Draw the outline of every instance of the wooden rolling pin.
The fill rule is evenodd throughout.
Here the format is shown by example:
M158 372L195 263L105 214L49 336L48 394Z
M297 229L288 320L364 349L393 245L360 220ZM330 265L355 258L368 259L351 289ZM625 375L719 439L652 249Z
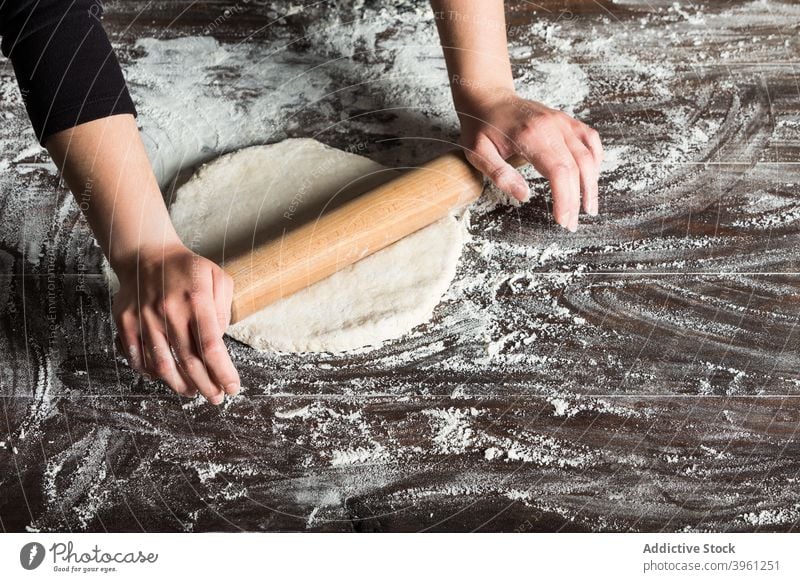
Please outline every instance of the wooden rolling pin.
M224 264L223 268L235 280L231 323L238 322L269 304L309 286L419 230L443 218L456 209L463 208L478 198L483 190L483 176L466 161L461 152L450 152L410 171L354 199L317 219ZM527 162L516 155L508 161L517 168Z

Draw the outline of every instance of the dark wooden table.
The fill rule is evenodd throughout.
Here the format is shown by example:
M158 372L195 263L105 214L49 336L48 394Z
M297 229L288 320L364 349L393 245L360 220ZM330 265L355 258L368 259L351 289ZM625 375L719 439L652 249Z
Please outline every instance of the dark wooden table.
M548 2L508 2L509 32L517 77L541 96L570 103L576 115L599 130L614 161L601 179L601 215L569 235L549 219L547 183L531 175L535 198L522 208L475 212L459 275L431 323L374 351L345 355L266 355L226 339L243 379L244 393L219 408L175 398L162 384L139 380L116 355L101 256L78 210L31 136L8 62L0 63L0 205L0 265L4 283L0 288L0 525L4 531L192 531L225 530L426 531L791 531L800 520L800 381L796 326L800 310L797 250L800 239L800 4L701 1L677 8L670 2ZM379 44L413 35L427 18L416 2L370 2L357 11L342 1L287 15L274 3L113 1L104 19L135 93L145 134L171 144L182 131L164 124L150 95L184 92L199 105L241 103L230 115L243 127L240 142L197 143L181 165L184 170L237 146L308 135L342 149L363 138L365 154L389 165L414 163L433 156L457 138L457 127L437 106L405 109L404 85L389 74L403 62ZM288 71L325 76L327 85L295 111L288 104L261 139L244 125L274 89L250 80L254 63L278 63ZM187 70L188 85L172 88L152 53L171 46L178 61L191 49L174 41L200 35L212 36L220 50L243 59ZM364 51L342 52L335 33L319 35L319 24L366 23L384 8L393 25L357 42ZM535 85L560 77L559 66L585 80L577 98L564 87ZM176 174L155 147L156 168L168 193ZM419 61L419 74L439 75L438 86L446 83L439 60ZM202 125L186 110L183 131Z

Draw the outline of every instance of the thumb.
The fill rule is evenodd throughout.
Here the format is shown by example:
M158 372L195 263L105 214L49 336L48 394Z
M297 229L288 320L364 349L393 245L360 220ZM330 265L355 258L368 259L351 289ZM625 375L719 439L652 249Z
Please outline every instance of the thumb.
M527 182L517 170L502 157L494 143L486 137L477 139L473 148L467 148L465 154L468 161L502 191L521 202L527 201L530 196L530 190Z

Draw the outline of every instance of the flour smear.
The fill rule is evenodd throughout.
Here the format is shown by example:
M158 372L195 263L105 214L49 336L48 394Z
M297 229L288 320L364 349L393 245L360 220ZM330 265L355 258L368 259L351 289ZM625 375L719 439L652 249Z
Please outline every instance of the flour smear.
M284 480L250 437L229 443L193 433L210 414L199 400L184 404L177 426L145 397L135 412L106 411L119 433L99 423L46 461L43 485L47 514L29 524L32 532L58 522L82 528L114 503L114 491L152 498L150 478L171 466L213 506L249 500L266 491L308 510L301 517L310 529L342 518L341 508L354 498L392 489L388 497L401 508L421 506L430 499L494 496L593 529L613 529L646 517L667 527L695 520L687 529L782 526L797 521L798 508L784 488L753 481L745 485L762 496L757 505L738 490L740 468L725 445L762 437L746 429L749 415L726 409L664 429L661 402L678 391L705 397L758 395L767 381L792 380L762 376L743 360L719 361L699 349L686 352L680 371L658 360L662 347L622 326L636 320L648 333L681 339L675 350L706 344L753 358L751 338L739 324L745 316L762 317L771 325L792 326L793 315L758 305L758 297L795 292L793 286L735 274L789 261L796 251L776 244L757 253L730 253L756 236L776 242L800 215L791 180L756 163L770 143L772 123L761 123L769 111L782 135L795 136L799 120L769 107L760 78L729 74L727 64L780 61L796 53L796 38L757 38L759 27L800 18L798 5L757 1L707 14L695 6L662 5L627 22L600 15L592 27L550 16L513 35L511 50L519 93L588 120L603 120L607 155L601 183L601 214L570 237L551 224L549 185L530 168L524 170L535 194L529 204L514 208L493 188L471 211L468 240L453 281L429 323L378 349L354 350L346 360L329 354L283 359L231 344L236 362L253 371L242 396L229 400L219 416L234 435L241 426L277 445L275 455L292 454L299 474ZM359 153L391 167L419 163L458 137L444 65L428 3L399 2L337 4L324 21L294 11L305 36L302 46L289 28L270 31L272 41L221 42L210 36L167 37L157 30L129 45L125 72L137 105L143 136L160 183L168 194L181 171L243 147L308 136L337 147L360 146ZM0 98L14 102L0 146L0 179L10 223L24 225L7 235L34 264L47 260L48 223L13 221L32 209L21 184L53 170L21 118L21 101L5 76ZM47 354L35 354L37 403L20 431L3 439L6 449L35 441L41 426L59 400ZM129 432L149 446L134 462L142 477L114 478L102 453ZM691 451L677 444L660 448L649 436L670 429L700 440L697 426L715 422L715 440ZM713 495L717 507L739 507L734 524L700 512L688 516L672 501ZM733 161L752 171L745 189L736 175L701 173L710 164ZM585 495L609 483L607 513L587 516ZM608 433L607 445L582 443L579 419ZM721 279L659 278L658 272L730 273ZM538 403L539 415L517 416L516 398ZM721 216L696 230L687 209ZM200 528L202 509L180 518L183 529ZM447 474L424 482L410 480L431 466ZM632 478L623 493L612 489L618 474ZM737 197L729 212L720 204L719 191ZM78 209L65 203L56 220L74 217ZM606 273L639 276L639 288ZM424 403L393 416L393 405ZM428 374L441 380L435 386L412 374ZM264 399L271 405L258 409L248 403ZM647 2L619 1L633 10ZM641 288L654 289L651 303Z

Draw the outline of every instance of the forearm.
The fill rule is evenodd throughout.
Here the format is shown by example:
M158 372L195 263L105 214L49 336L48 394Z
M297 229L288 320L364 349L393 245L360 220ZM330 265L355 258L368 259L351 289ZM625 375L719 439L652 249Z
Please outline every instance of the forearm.
M431 0L447 66L455 106L459 111L470 108L476 100L482 100L515 90L508 53L503 0Z
M132 115L124 114L103 118L56 133L47 140L46 146L74 195L107 259L116 271L130 264L143 249L163 248L164 244L175 244L180 242L171 222Z

